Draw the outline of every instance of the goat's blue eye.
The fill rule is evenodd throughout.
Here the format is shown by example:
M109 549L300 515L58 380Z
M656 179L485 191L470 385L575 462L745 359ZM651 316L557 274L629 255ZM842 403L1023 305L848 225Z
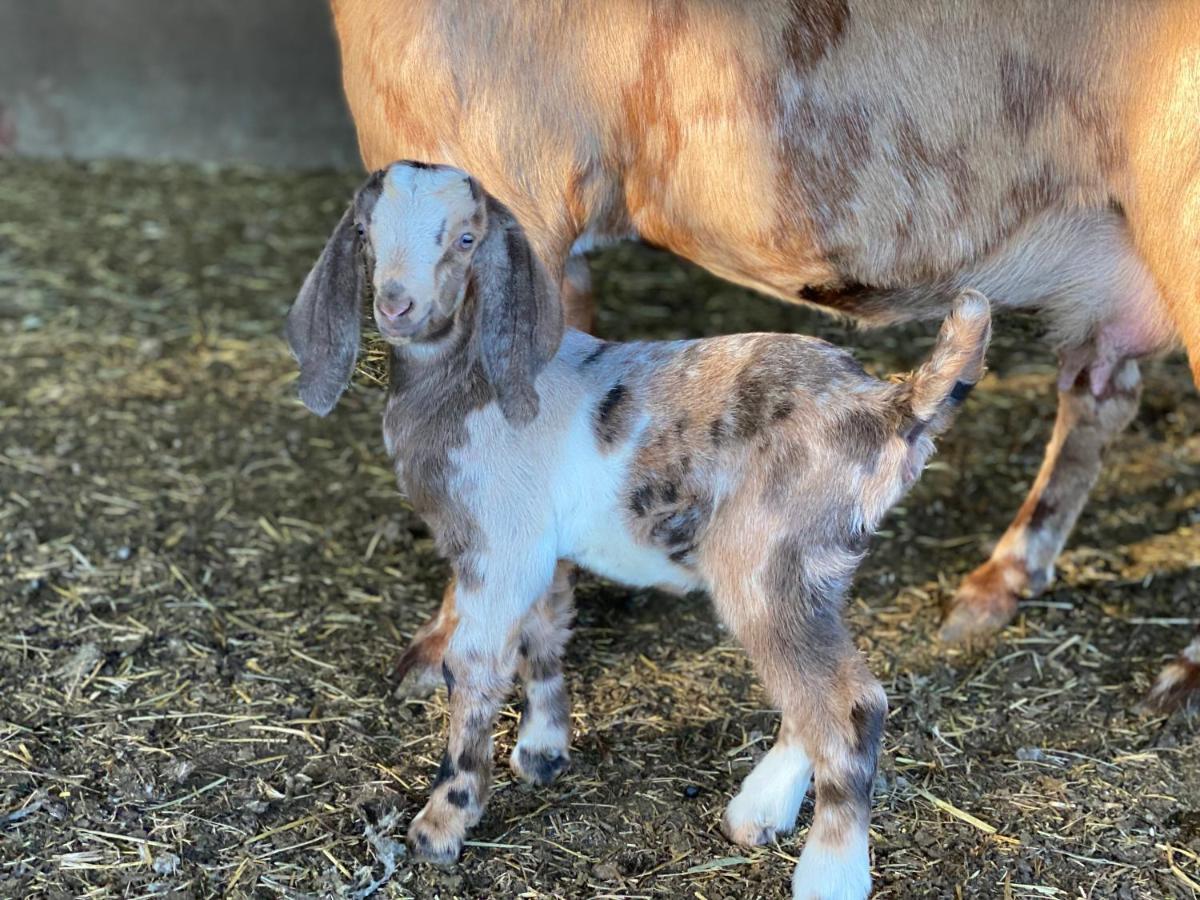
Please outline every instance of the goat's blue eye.
M361 238L365 237L365 227L360 223L356 223L355 227L357 235Z
M470 249L473 245L475 240L474 236L470 233L464 233L457 239L457 247L462 250Z

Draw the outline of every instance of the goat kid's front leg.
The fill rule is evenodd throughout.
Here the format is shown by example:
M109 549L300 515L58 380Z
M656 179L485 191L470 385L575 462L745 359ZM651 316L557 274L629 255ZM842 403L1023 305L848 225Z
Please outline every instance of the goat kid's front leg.
M392 680L397 686L396 691L401 696L421 697L428 696L442 683L442 657L458 622L455 600L455 581L452 577L444 590L442 603L437 613L417 630L407 648L401 653L393 667ZM561 284L561 295L565 322L568 327L591 333L594 327L594 303L588 259L581 255L567 257L564 263Z
M938 635L943 641L955 643L990 636L1016 617L1018 597L1038 594L1053 581L1055 563L1099 475L1105 450L1136 416L1141 394L1141 380L1137 363L1131 360L1118 367L1099 396L1092 393L1085 373L1069 390L1060 390L1056 422L1039 475L1022 507L986 563L968 575L953 599Z
M414 857L445 864L458 859L468 829L480 820L490 791L493 748L492 733L500 707L510 693L518 655L517 639L523 619L552 578L549 571L544 578L494 579L495 587L473 590L459 582L457 589L458 624L446 648L442 666L447 687L450 716L448 743L428 801L410 825L407 840Z
M568 563L559 562L553 585L528 614L522 627L518 648L518 671L525 693L517 743L510 758L510 765L514 773L526 782L537 785L547 785L569 767L570 705L562 668L562 654L570 636L574 607L575 568Z

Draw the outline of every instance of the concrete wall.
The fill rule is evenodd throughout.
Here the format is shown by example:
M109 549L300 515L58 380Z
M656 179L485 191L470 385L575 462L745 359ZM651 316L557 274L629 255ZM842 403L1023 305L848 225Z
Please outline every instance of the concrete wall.
M82 158L113 157L256 163L284 167L359 166L354 133L342 96L336 44L326 0L0 0L0 152Z

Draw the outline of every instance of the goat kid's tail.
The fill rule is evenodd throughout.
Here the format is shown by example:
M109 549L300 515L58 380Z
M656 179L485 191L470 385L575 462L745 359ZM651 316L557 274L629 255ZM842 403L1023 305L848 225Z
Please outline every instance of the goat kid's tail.
M954 301L951 312L942 325L931 358L914 373L903 386L911 416L908 423L914 438L921 433L936 436L948 427L959 407L986 370L985 357L991 334L990 303L981 293L967 289Z

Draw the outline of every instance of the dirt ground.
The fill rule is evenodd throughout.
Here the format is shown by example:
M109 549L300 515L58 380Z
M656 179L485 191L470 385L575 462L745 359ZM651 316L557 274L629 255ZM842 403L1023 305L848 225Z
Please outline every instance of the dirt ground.
M360 896L380 878L379 897L785 898L811 806L797 834L756 852L729 846L717 828L724 803L769 743L776 721L742 653L717 624L704 597L680 599L584 579L570 664L574 769L549 790L513 783L503 762L517 730L511 706L498 724L497 791L459 866L445 871L407 861L401 840L435 773L447 721L444 693L420 702L393 697L387 678L394 655L434 606L446 573L424 530L398 498L380 439L381 391L360 383L327 421L312 417L294 399L294 368L280 335L283 314L357 180L355 176L0 161L0 896ZM1062 560L1059 581L989 648L956 655L932 642L941 604L1001 531L1031 482L1053 417L1052 358L1036 340L1036 323L1006 318L998 331L988 375L915 493L889 517L853 590L849 620L892 702L871 828L877 897L1194 898L1200 891L1200 732L1194 717L1142 718L1132 710L1156 669L1187 640L1200 586L1200 405L1179 359L1147 366L1146 404L1120 443ZM684 336L744 330L810 331L850 345L878 373L911 367L932 343L933 325L866 334L732 287L660 253L627 246L596 261L601 330L607 337Z

